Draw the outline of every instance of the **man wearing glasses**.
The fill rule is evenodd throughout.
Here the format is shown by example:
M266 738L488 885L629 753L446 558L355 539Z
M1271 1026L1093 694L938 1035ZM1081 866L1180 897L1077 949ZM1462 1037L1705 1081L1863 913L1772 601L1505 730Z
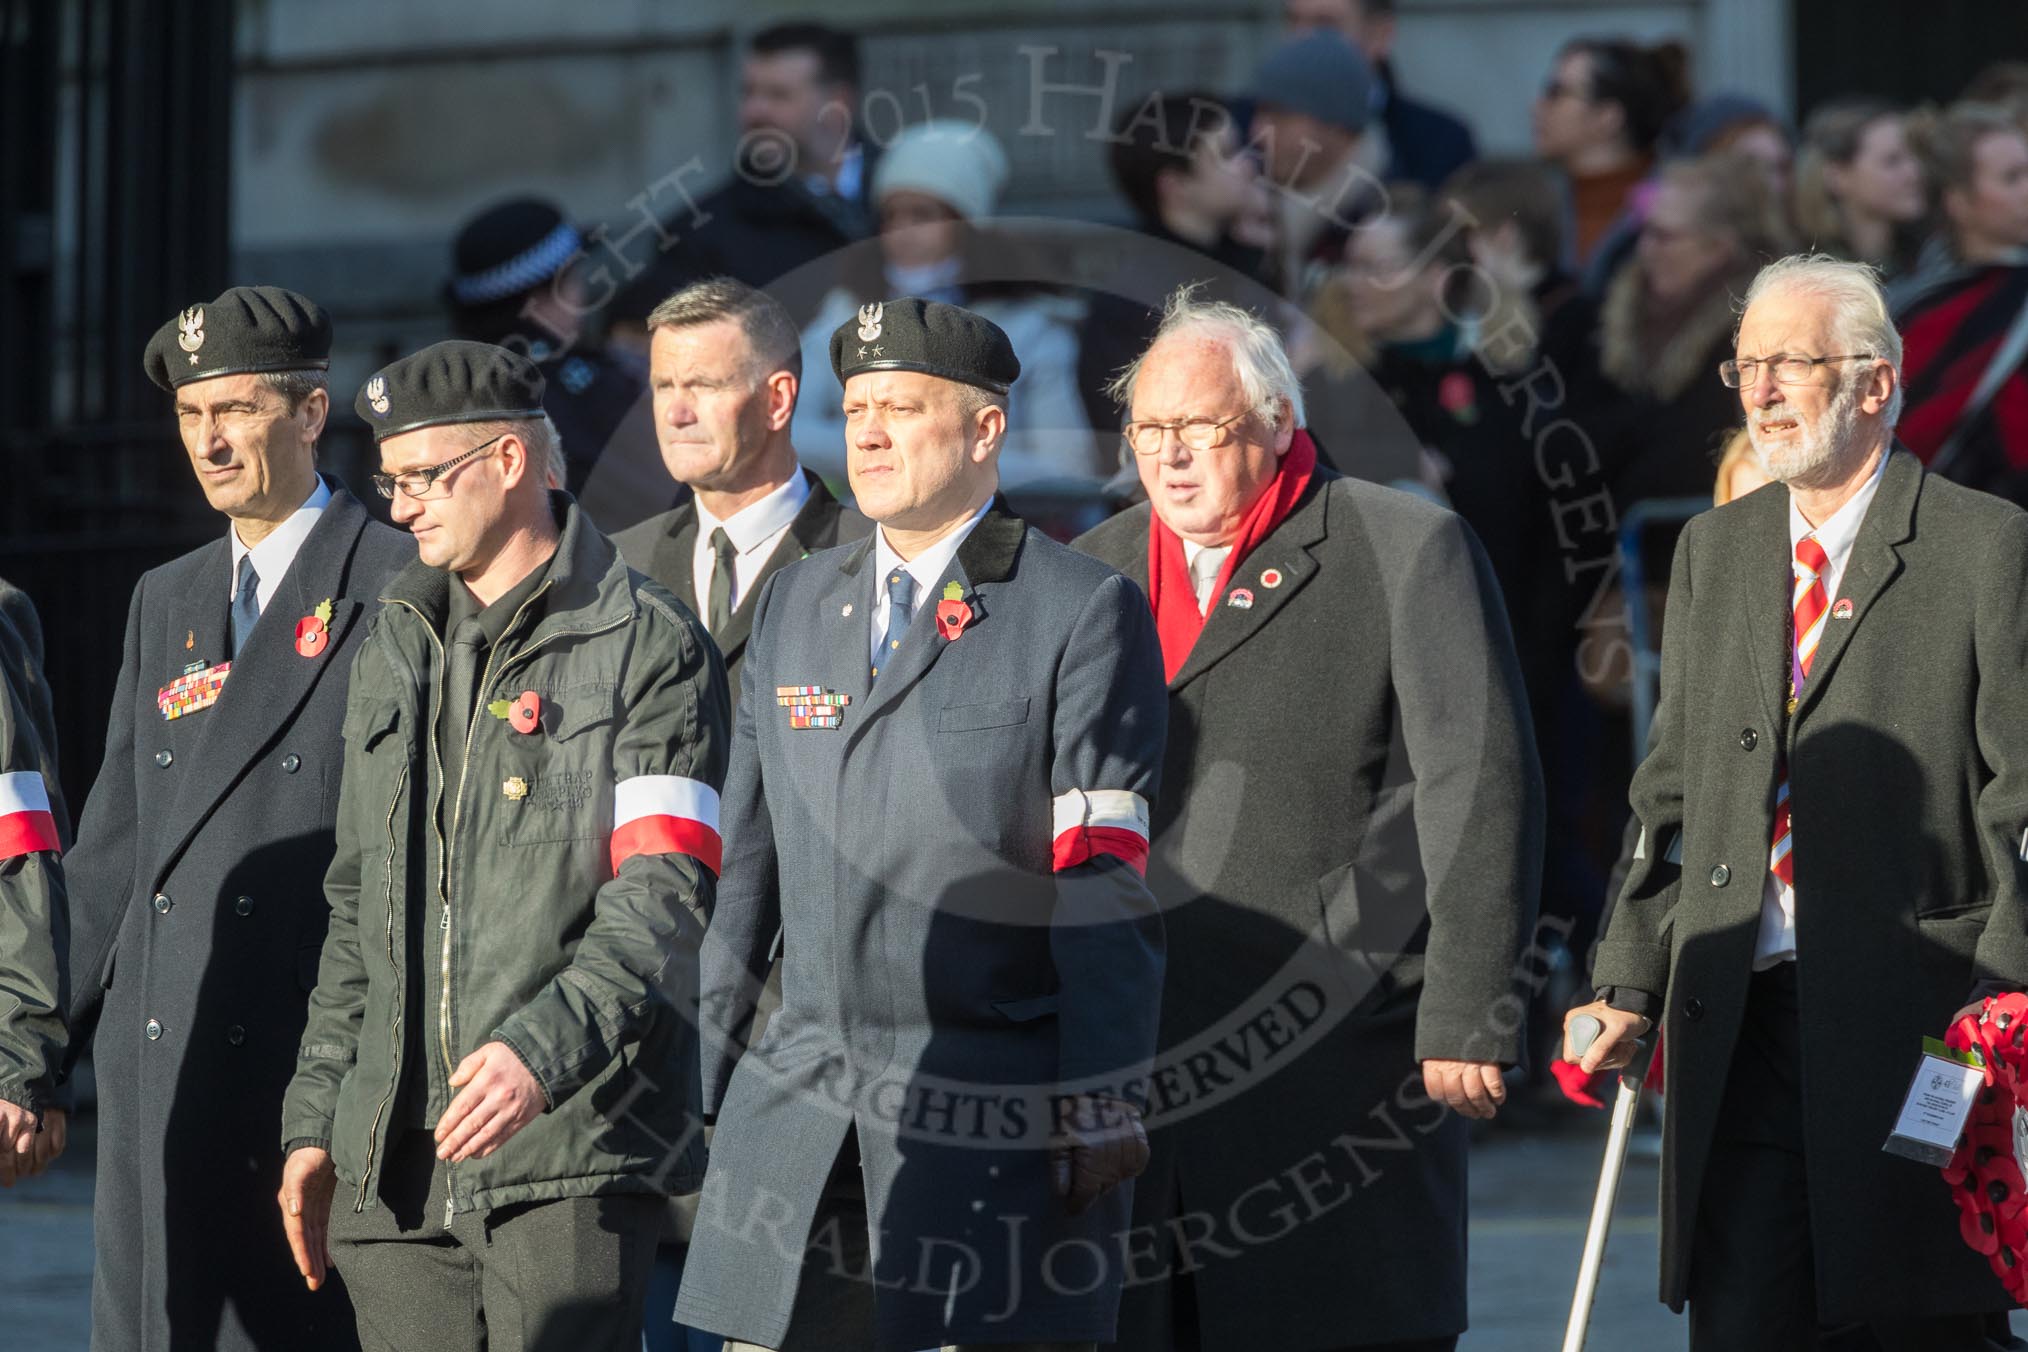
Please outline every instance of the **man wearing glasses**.
M686 1130L696 955L720 860L717 805L726 747L726 691L719 657L689 612L625 564L569 497L548 487L557 433L542 409L543 377L528 359L487 344L454 340L402 359L367 380L354 406L377 435L383 469L374 482L416 537L420 560L391 581L357 658L346 716L335 857L324 885L331 917L280 1132L289 1157L277 1202L301 1283L316 1288L334 1265L345 1276L366 1345L437 1351L492 1347L638 1348L643 1293L667 1193L697 1186L702 1142Z
M1765 267L1748 291L1733 358L1717 374L1739 393L1750 437L1778 482L1690 522L1678 541L1652 745L1631 789L1640 843L1594 962L1598 1001L1581 1009L1606 1025L1581 1064L1617 1068L1653 1021L1663 1028L1669 1109L1663 1145L1661 1298L1689 1312L1692 1349L1814 1348L1821 1329L1864 1324L1878 1347L1942 1352L1986 1348L1981 1317L2012 1302L1963 1239L1949 1191L1932 1170L1882 1153L1925 1036L1941 1036L1971 1001L2028 983L2028 847L2028 514L1932 475L1895 441L1902 347L1873 272L1865 266L1799 255Z
M112 1349L197 1343L224 1348L357 1346L342 1291L313 1301L291 1277L271 1206L281 1167L272 1132L305 1018L308 967L326 921L318 890L329 859L340 768L337 747L351 660L380 587L415 555L410 540L380 524L336 481L317 473L317 446L326 424L330 321L316 302L277 287L237 287L168 318L146 346L145 371L171 397L183 454L208 504L229 522L223 537L143 575L134 589L103 760L64 866L69 900L71 1057L92 1046L99 1088L92 1343ZM321 635L311 650L298 635L314 615Z
M1144 587L1153 610L1168 681L1170 735L1147 875L1168 921L1170 959L1148 1122L1152 1153L1124 1248L1136 1262L1121 1314L1120 1346L1147 1351L1227 1347L1449 1349L1465 1325L1465 1118L1491 1118L1506 1095L1501 1072L1520 1057L1517 967L1535 917L1543 831L1542 795L1523 687L1500 599L1484 553L1461 518L1414 497L1337 475L1319 463L1304 425L1303 394L1276 333L1248 312L1182 291L1172 298L1154 341L1113 387L1148 500L1076 542Z

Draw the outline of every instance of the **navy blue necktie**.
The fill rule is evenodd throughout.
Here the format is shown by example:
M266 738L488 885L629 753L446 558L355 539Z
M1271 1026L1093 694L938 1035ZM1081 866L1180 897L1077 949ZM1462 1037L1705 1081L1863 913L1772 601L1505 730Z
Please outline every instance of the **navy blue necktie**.
M235 660L260 617L257 589L259 580L250 553L240 559L238 584L231 609L232 654Z
M913 575L905 568L897 568L885 579L890 606L886 633L872 668L872 676L877 678L883 665L899 648L912 619L913 599L916 584Z

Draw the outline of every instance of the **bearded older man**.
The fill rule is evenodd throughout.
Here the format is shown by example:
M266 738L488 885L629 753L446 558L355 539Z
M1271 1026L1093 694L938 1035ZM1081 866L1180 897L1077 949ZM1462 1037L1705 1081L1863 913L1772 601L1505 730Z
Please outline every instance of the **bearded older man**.
M1153 342L1115 387L1130 410L1126 433L1150 500L1077 542L1145 587L1156 618L1168 678L1170 728L1163 778L1178 789L1156 813L1148 879L1165 908L1172 952L1148 1117L1153 1157L1120 1249L1129 1266L1121 1345L1136 1348L1450 1348L1465 1325L1465 1117L1491 1117L1504 1097L1501 1070L1519 1056L1516 970L1535 915L1543 829L1540 778L1513 645L1485 554L1459 517L1411 496L1338 476L1320 464L1303 422L1302 393L1277 336L1250 313L1178 293Z
M2028 514L1938 478L1894 442L1902 346L1871 270L1819 256L1781 259L1752 283L1725 382L1739 390L1750 435L1778 482L1690 522L1677 547L1653 742L1631 792L1641 840L1594 966L1600 1001L1584 1008L1607 1026L1583 1063L1616 1067L1653 1016L1667 1039L1660 1295L1675 1309L1689 1303L1692 1349L1816 1348L1821 1328L1863 1322L1884 1349L1983 1349L1982 1317L2011 1303L1982 1260L1962 1243L1949 1193L1932 1171L1882 1153L1924 1034L1941 1035L1968 998L2028 983L2023 834L2028 808Z

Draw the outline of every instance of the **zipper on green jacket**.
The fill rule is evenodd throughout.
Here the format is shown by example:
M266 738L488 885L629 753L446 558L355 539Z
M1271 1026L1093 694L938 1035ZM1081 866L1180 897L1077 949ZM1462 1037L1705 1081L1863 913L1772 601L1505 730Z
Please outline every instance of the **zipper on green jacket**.
M363 1212L368 1194L381 1119L398 1086L399 1043L403 1003L401 996L403 976L395 955L393 919L393 865L397 849L394 821L402 790L405 785L408 767L403 764L397 778L387 815L388 851L385 871L387 880L385 907L387 957L396 975L397 998L394 1003L393 1029L396 1054L387 1091L377 1108L371 1124L358 1198L355 1203L355 1213Z

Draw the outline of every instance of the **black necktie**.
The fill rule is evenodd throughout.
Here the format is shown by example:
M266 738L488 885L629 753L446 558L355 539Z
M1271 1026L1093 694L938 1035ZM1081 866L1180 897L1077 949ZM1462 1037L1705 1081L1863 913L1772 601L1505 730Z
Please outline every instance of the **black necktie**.
M728 625L732 609L732 594L737 555L732 542L724 529L720 527L713 530L710 541L715 558L714 568L708 591L708 627L713 635L721 634Z
M232 653L235 660L259 619L260 611L257 594L258 578L250 554L241 556L238 583L231 609Z

